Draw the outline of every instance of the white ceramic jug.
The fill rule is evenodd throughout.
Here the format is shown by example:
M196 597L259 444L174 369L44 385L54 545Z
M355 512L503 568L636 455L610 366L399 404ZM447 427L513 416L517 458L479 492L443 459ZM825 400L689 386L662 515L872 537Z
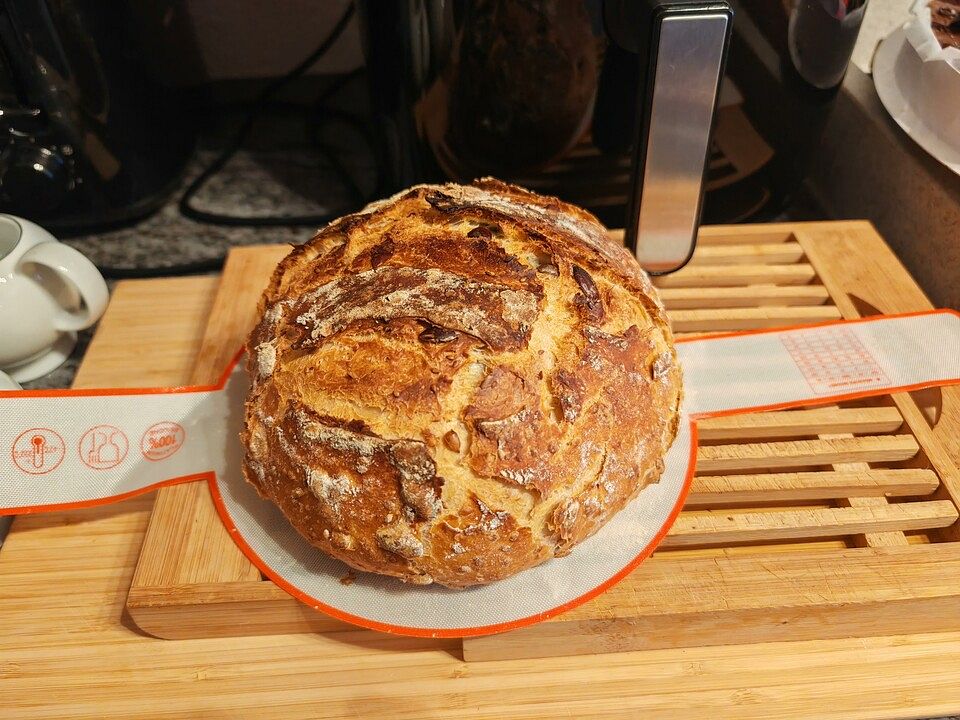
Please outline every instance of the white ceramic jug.
M0 370L0 391L9 390L21 390L20 385L6 374Z
M32 222L10 215L0 214L0 368L18 382L25 382L49 373L67 359L76 342L76 331L89 327L101 317L107 305L108 291L105 281L94 265L78 251L60 243L48 232Z

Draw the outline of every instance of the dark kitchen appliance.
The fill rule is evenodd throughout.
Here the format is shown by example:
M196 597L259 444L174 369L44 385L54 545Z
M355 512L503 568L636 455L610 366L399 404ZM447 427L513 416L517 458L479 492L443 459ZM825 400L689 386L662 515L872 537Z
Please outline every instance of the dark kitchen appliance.
M702 202L704 219L712 223L768 218L783 207L804 176L805 162L815 150L830 106L844 75L864 11L865 0L463 0L397 0L361 4L365 45L388 185L398 189L419 181L494 175L581 204L612 226L623 226L640 261L654 273L680 267L692 253Z
M106 2L102 0L4 0L0 6L0 211L25 216L49 228L70 231L125 222L147 214L158 207L174 188L193 149L193 136L189 121L174 92L154 81L145 68L143 53L148 44L141 41L130 3Z

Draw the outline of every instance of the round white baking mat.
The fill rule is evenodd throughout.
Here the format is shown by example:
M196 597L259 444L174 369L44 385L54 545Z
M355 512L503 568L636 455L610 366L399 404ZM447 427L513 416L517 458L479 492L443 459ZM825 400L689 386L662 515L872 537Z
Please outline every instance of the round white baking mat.
M330 558L304 540L271 502L261 499L239 472L239 455L232 457L225 472L217 477L218 506L225 523L249 555L266 575L311 607L359 625L404 634L458 636L485 634L542 620L604 587L652 549L651 544L665 531L685 498L692 440L690 422L684 414L676 440L666 457L665 470L659 482L646 488L595 535L577 546L570 555L553 560L490 585L456 591L436 585L421 586L405 584L394 578L358 572L350 585L340 582L351 570L344 563Z

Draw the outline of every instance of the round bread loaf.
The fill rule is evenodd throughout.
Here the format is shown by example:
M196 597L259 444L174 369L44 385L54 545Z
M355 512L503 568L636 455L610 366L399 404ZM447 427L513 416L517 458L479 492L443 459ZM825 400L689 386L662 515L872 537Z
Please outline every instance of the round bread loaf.
M252 386L246 406L244 474L263 496L273 501L308 542L357 569L395 576L408 582L462 587L499 580L572 550L663 473L663 458L677 431L682 379L664 309L646 274L592 215L571 205L487 178L470 185L418 186L332 223L280 263L260 303L261 319L247 343Z

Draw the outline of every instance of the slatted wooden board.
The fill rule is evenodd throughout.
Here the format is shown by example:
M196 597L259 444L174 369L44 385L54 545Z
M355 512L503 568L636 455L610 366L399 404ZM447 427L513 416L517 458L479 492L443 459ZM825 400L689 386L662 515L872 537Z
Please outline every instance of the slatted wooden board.
M516 631L463 641L464 658L471 660L589 653L660 647L857 636L960 628L960 481L954 464L960 456L960 390L946 388L812 408L753 414L701 422L697 472L689 502L658 552L625 580L601 596L550 621ZM658 281L678 336L797 324L929 308L929 302L868 223L845 222L703 228L698 251L688 268ZM234 545L220 523L204 483L159 490L127 602L128 613L143 630L161 637L178 638L343 630L344 624L304 607L260 575ZM227 264L193 378L207 383L217 376L251 326L260 289L286 247L235 249Z

